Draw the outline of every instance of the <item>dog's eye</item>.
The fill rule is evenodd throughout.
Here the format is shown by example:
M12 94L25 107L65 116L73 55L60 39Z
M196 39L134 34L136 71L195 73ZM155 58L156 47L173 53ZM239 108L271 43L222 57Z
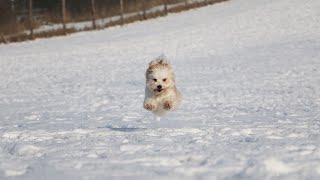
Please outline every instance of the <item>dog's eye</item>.
M167 79L165 79L167 78L163 79L164 83Z
M152 79L156 82L158 80L156 79Z

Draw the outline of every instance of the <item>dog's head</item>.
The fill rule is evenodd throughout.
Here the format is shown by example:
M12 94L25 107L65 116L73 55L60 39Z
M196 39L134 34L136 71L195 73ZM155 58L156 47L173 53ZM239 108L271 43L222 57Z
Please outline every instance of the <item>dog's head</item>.
M170 64L165 58L166 57L160 57L148 63L150 64L146 72L146 85L149 91L157 95L159 95L165 92L166 90L175 86L175 79L173 71Z

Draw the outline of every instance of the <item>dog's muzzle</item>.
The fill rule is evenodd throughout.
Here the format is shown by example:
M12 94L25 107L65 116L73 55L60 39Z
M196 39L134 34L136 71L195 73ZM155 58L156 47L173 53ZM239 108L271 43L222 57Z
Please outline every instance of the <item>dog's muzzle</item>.
M158 85L156 90L155 88L155 91L160 92L163 90L161 85L159 85Z

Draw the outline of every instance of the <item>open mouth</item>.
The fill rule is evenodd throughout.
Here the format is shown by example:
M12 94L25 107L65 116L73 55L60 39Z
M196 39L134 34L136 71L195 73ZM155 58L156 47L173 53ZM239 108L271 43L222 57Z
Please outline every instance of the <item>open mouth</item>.
M155 91L160 92L164 89L155 89Z

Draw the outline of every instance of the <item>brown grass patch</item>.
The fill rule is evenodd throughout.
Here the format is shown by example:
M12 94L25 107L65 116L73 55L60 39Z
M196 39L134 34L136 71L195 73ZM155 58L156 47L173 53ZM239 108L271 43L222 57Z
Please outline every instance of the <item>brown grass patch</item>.
M5 36L2 35L0 41L0 43L17 42L25 41L29 40L33 40L39 38L46 38L58 36L61 36L72 33L77 32L77 30L73 28L69 28L65 30L62 29L54 30L43 32L37 33L32 36L28 34L24 33L18 34L17 35Z

